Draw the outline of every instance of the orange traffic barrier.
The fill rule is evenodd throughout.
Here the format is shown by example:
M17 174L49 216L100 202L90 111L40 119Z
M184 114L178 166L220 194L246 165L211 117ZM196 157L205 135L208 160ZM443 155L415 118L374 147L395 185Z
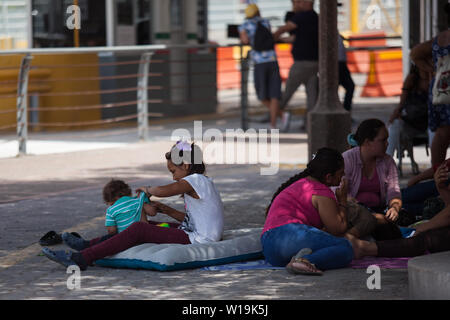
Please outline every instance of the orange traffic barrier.
M291 44L277 44L275 48L276 53L279 66L280 73L281 79L284 83L287 79L289 74L289 71L293 63L293 60L291 52Z
M356 50L354 51L347 51L347 64L349 69L351 73L367 73L369 70L370 59L368 50ZM354 40L355 38L368 37L368 38L372 37L376 38L381 37L385 37L386 35L384 31L367 33L355 34L348 37L349 47L367 47L382 46L386 46L386 39L374 39L358 40Z
M233 89L240 88L241 83L240 62L240 46L235 46L233 47L223 47L217 48L217 86L218 90L227 89ZM289 71L293 63L293 59L291 53L291 44L277 44L275 47L281 78L284 83L288 77ZM248 45L243 48L243 55L246 56L251 48Z
M382 96L387 97L400 95L403 81L402 58L402 51L397 49L393 50L371 51L369 55L370 59L370 65L366 83L361 94L362 97L378 97Z
M241 75L240 70L240 61L235 59L234 54L234 47L221 47L217 49L217 90L240 88Z

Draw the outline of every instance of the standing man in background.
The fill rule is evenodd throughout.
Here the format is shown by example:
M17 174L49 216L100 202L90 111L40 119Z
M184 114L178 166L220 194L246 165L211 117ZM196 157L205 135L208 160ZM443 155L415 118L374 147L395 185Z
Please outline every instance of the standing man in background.
M355 85L352 79L350 72L348 68L347 63L346 49L343 43L343 38L339 33L338 38L338 64L339 80L338 84L344 87L345 91L345 95L343 103L343 107L350 112L352 108L352 102L354 91Z
M275 41L278 41L283 33L293 31L295 37L292 46L292 53L294 62L290 70L283 95L280 104L281 109L285 108L292 96L301 84L305 84L307 100L307 112L314 108L318 95L318 34L319 30L318 16L313 8L314 4L314 0L292 0L294 15L282 26L278 28L274 35ZM305 116L305 124L306 122L306 114Z

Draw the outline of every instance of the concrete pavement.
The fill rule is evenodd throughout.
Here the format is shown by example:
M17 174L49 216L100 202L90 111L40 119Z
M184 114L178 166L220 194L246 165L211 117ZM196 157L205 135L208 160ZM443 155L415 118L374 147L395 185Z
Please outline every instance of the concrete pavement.
M69 275L64 268L40 255L39 238L48 231L78 231L83 237L90 238L104 233L104 214L106 208L101 199L101 188L112 177L123 179L134 188L143 185L170 183L170 177L162 157L172 144L169 134L176 128L192 128L192 123L179 123L159 127L147 142L137 142L137 138L131 134L105 134L110 143L120 143L107 148L79 149L61 153L41 152L41 154L17 158L0 158L0 210L2 221L0 228L0 299L195 299L256 300L287 299L362 299L389 300L408 299L408 273L406 269L381 269L381 289L368 289L367 282L370 276L365 269L343 269L327 271L323 277L294 276L283 270L209 271L198 269L168 272L93 267L82 273L81 289L69 290L67 284ZM263 226L264 220L264 211L273 193L281 183L303 168L306 163L306 133L297 133L300 119L294 119L293 132L280 135L280 171L274 176L261 176L260 169L265 165L217 164L208 165L207 174L213 178L221 194L225 207L225 229L232 229ZM379 107L356 106L353 115L356 120L364 118L369 114L386 120L393 106ZM239 120L235 118L204 121L205 128L239 128ZM92 139L93 143L107 143L100 136L88 138L90 133L70 133L66 138L73 141L88 141ZM427 168L429 161L422 146L415 149L416 160L422 168ZM163 202L182 209L182 201L175 197ZM403 185L410 174L410 167L406 161ZM53 134L41 134L50 141L58 135ZM264 126L253 124L256 128Z

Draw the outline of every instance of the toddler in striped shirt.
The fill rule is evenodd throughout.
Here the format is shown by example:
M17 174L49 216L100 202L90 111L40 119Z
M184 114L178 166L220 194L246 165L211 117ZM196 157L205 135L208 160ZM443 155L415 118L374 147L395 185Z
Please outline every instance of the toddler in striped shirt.
M140 221L148 222L147 216L154 216L158 213L156 207L152 205L146 193L141 192L138 196L132 197L132 192L130 187L123 180L112 180L105 185L103 189L103 198L105 202L109 206L106 213L105 225L108 231L108 234L115 234L123 231L135 222Z

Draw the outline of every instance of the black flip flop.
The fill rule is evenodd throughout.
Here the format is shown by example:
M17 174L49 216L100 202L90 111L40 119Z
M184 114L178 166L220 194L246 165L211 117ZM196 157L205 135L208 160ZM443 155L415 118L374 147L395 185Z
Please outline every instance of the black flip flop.
M61 236L54 231L49 231L39 240L39 244L42 246L47 246L60 244L63 242Z

